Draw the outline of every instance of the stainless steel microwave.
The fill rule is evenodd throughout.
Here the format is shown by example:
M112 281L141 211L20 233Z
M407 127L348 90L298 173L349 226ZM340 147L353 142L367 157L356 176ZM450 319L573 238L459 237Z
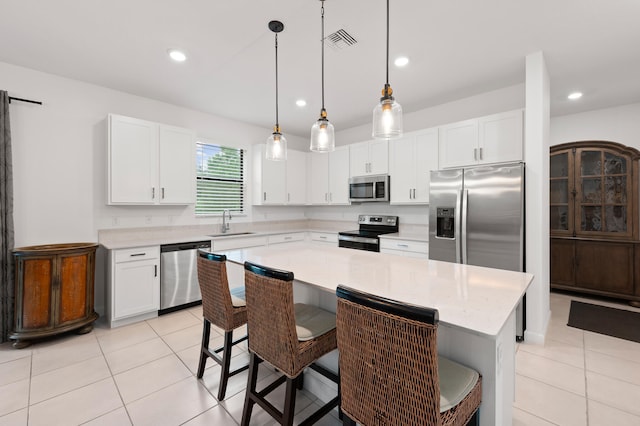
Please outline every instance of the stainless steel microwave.
M353 177L349 179L349 198L351 202L373 202L377 201L382 202L387 202L390 200L389 195L390 189L389 180L389 175L372 175L370 176L365 176Z

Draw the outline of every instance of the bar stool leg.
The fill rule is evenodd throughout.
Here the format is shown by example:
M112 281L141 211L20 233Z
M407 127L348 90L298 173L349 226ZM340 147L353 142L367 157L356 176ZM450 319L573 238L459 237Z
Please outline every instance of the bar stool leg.
M226 391L227 386L227 382L229 378L229 374L231 357L231 353L233 345L233 331L225 331L223 349L221 370L220 383L219 385L218 400L221 401L224 399Z
M206 360L208 356L205 350L208 350L208 348L210 337L210 330L211 324L207 319L203 319L203 330L200 355L198 370L197 373L197 378L202 378L205 368Z
M297 387L297 378L292 379L287 377L286 381L285 404L283 412L283 416L282 425L290 426L293 425L295 402Z
M241 426L249 426L253 406L255 402L251 396L256 392L256 388L258 375L259 361L258 357L255 353L251 353L250 360L248 380L247 387L245 395L245 399L242 418L241 422Z

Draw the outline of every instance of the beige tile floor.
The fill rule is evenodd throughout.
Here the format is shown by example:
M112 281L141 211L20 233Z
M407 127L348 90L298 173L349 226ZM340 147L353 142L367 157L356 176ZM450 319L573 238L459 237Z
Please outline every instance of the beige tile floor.
M220 367L210 361L202 381L195 379L201 329L201 308L197 307L117 329L108 329L98 323L91 333L80 336L71 334L35 344L23 350L16 350L7 344L0 345L0 426L41 425L236 425L240 421L246 381L246 372L230 379L225 401L216 401ZM571 296L551 293L552 317L545 345L519 344L516 357L516 400L514 404L514 425L640 425L640 344L566 327ZM301 391L296 402L297 420L301 420L318 407L320 400L308 392ZM252 419L254 425L276 424L265 412L256 407ZM248 357L245 346L234 350L232 364L247 363ZM275 378L273 369L261 364L260 380L266 382ZM323 426L341 424L333 412L318 423ZM273 404L282 404L283 390L270 398ZM211 341L221 342L221 336L215 333Z

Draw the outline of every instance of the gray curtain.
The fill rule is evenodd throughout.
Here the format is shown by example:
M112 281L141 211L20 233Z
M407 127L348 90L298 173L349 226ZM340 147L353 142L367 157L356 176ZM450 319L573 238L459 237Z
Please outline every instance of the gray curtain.
M9 94L5 91L0 91L0 343L6 341L13 328L14 314L14 294L12 250L14 246L13 201L13 184L11 138L9 114Z

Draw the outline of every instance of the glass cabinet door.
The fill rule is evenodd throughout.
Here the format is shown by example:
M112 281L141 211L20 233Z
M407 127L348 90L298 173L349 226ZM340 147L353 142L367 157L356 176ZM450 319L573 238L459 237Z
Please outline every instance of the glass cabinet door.
M576 180L577 200L575 222L577 226L576 233L585 233L590 234L594 232L621 236L629 233L627 222L627 213L629 208L630 192L630 180L628 159L613 152L599 149L584 149L576 151L576 159L578 163L576 170Z
M570 208L570 197L569 178L570 174L569 169L570 165L569 158L570 152L561 152L550 157L550 227L552 231L571 231L569 218L571 217Z

